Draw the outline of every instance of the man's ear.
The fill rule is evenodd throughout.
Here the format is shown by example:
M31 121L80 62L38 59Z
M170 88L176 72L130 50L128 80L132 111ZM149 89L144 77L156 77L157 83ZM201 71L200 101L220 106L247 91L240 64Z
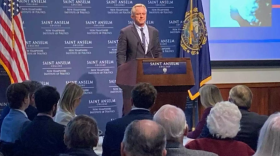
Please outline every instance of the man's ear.
M124 145L122 141L120 149L121 148L120 150L121 152L121 156L126 156L124 150Z
M167 154L167 150L165 148L162 153L162 156L166 156Z

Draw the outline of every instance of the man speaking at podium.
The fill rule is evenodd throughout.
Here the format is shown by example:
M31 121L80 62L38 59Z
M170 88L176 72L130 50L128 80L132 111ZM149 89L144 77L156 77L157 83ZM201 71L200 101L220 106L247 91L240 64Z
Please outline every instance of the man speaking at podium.
M159 40L159 34L157 29L151 26L146 25L147 10L144 4L137 4L132 7L131 14L131 18L132 18L134 22L133 24L126 27L121 30L120 33L118 40L117 51L117 62L118 66L131 60L135 60L137 58L158 58L162 57L162 51Z
M119 36L118 40L117 51L117 65L119 66L123 64L132 60L136 60L136 58L158 58L162 57L162 50L160 45L159 36L158 30L152 26L146 25L147 10L144 4L137 4L132 7L131 12L131 18L133 19L134 23L122 29ZM131 103L130 99L131 94L131 90L123 89L123 110L122 114L125 115L131 110Z

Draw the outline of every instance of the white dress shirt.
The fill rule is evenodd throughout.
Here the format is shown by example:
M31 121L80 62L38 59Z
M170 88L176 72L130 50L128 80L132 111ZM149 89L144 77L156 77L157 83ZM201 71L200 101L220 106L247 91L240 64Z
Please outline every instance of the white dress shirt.
M149 38L149 33L147 25L145 24L143 28L143 32L145 35L146 41L142 41L142 39L141 30L139 30L143 27L138 26L135 22L134 24L135 26L137 31L142 43L145 42L146 47L145 48L145 54L147 54L148 47L150 39Z

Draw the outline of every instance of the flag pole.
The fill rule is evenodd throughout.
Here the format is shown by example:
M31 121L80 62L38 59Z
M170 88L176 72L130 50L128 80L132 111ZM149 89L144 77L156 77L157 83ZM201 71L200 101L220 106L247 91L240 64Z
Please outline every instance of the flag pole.
M192 40L193 28L193 23L192 18L193 12L192 14L193 8L193 0L190 0L190 16L189 23L190 21L189 30L189 44L192 44Z
M15 40L14 35L15 37L14 32L15 34L14 27L14 6L13 2L14 4L13 0L11 0L11 14L12 28L12 50L14 50L15 44Z

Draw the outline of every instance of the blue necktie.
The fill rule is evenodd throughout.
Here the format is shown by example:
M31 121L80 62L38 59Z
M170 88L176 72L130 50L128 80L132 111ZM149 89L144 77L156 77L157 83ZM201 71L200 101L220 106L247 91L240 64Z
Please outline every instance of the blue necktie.
M145 35L143 31L143 28L140 28L141 32L142 40L142 44L144 48L145 54L146 52L146 41L145 43L146 40Z

